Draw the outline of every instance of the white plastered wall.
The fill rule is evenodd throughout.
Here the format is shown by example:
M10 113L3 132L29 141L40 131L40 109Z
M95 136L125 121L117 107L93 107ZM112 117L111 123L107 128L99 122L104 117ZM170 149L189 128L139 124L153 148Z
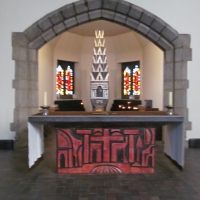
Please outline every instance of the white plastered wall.
M163 108L163 53L160 49L150 42L143 49L143 67L142 80L143 85L142 92L143 100L153 100L153 107L155 108L159 108L161 111Z

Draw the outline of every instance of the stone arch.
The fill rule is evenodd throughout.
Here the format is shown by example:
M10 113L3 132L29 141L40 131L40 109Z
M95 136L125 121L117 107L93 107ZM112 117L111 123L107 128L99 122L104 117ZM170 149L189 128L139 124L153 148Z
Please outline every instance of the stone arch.
M187 97L187 90L189 86L189 83L187 79L187 61L191 61L190 35L186 34L180 34L161 19L144 9L125 1L111 0L82 0L67 5L48 14L33 24L23 32L20 33L16 32L12 33L13 59L15 62L15 78L13 81L13 87L15 90L15 98L14 121L11 125L11 131L15 131L21 137L20 142L27 144L27 141L22 139L27 135L27 120L28 116L36 112L38 108L38 58L37 53L38 49L55 37L68 30L76 26L96 20L105 20L119 24L139 33L163 50L164 54L164 101L164 105L167 105L168 99L168 92L173 91L173 98L174 112L185 117L186 130L191 130L191 124L188 120Z

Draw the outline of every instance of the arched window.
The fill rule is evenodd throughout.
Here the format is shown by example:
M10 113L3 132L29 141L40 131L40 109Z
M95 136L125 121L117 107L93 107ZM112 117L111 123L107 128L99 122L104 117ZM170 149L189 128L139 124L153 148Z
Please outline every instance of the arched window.
M140 76L140 72L139 61L134 62L122 63L122 98L127 98L131 95L135 95L138 99L140 95L140 82L141 84Z
M64 96L73 95L74 93L74 63L72 62L58 60L58 62L56 70L56 91L60 96Z

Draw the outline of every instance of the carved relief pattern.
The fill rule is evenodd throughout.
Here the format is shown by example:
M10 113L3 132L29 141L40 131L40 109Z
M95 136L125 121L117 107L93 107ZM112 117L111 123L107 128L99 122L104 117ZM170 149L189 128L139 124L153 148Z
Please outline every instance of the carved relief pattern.
M93 129L57 129L57 165L58 173L154 173L154 156L155 134L155 128L137 128L127 129L99 128Z

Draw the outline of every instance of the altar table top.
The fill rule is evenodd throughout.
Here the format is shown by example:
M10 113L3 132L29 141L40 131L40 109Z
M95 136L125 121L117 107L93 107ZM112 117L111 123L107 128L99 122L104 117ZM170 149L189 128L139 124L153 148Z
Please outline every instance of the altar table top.
M28 121L32 123L36 123L47 124L54 126L55 125L61 125L64 123L68 122L70 126L74 124L75 123L79 123L79 124L83 123L85 125L88 123L97 123L95 122L101 123L101 125L106 126L109 122L109 126L110 125L114 124L118 126L125 125L129 125L146 126L165 125L169 123L176 123L180 122L180 123L184 121L184 117L183 116L173 115L167 115L165 111L131 111L103 112L89 112L71 111L73 112L67 111L53 111L55 112L50 112L49 115L45 116L40 113L34 115L29 117Z

